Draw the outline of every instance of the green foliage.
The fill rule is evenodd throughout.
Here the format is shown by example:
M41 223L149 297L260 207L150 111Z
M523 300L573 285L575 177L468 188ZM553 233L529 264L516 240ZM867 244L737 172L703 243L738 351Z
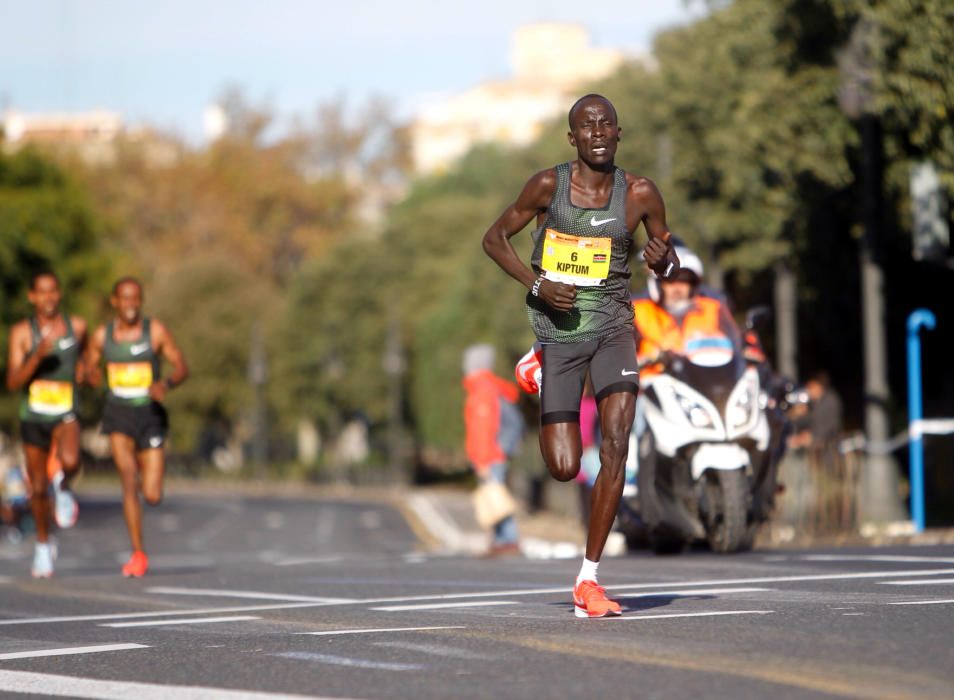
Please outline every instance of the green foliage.
M249 354L255 325L276 303L272 290L264 282L245 273L227 256L213 254L185 259L178 268L154 281L146 293L145 312L162 320L169 328L183 352L190 367L191 375L187 383L169 394L168 403L171 412L174 444L187 448L196 445L202 429L216 422L232 427L243 417L250 403L251 388L247 378Z

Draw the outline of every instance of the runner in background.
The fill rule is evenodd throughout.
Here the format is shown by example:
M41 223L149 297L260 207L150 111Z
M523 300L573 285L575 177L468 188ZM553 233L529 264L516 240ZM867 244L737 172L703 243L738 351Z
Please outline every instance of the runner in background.
M53 574L56 548L49 536L50 506L48 469L53 445L61 468L52 484L55 500L54 514L58 525L66 529L76 523L79 508L68 486L80 467L80 431L76 413L76 387L82 368L79 359L86 342L87 326L85 320L60 312L62 295L58 278L51 270L36 272L31 278L28 296L35 315L14 325L10 333L6 382L8 390L23 392L19 411L21 434L31 488L31 506L36 528L36 543L31 571L34 578L49 578Z
M186 362L172 335L161 321L142 316L143 292L141 283L133 277L124 277L115 283L109 300L115 312L114 319L95 329L84 361L90 384L97 386L103 381L101 363L105 360L107 379L107 397L102 426L103 432L109 435L112 455L120 475L123 494L123 509L133 553L122 569L122 575L129 577L144 576L148 569L148 558L143 548L141 496L149 505L161 503L164 471L164 447L168 426L168 418L162 403L169 390L185 381L189 372ZM172 373L165 379L159 378L162 359L172 366Z

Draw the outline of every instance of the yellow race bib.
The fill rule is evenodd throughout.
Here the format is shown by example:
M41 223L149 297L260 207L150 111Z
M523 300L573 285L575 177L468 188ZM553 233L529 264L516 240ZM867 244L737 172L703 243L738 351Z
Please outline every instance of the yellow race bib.
M29 409L34 413L53 416L66 414L73 410L73 382L40 379L32 381L29 386L28 403Z
M601 286L609 275L610 260L612 252L611 238L579 237L559 232L552 229L546 229L541 264L547 279L578 286Z
M151 362L112 362L107 364L108 384L111 392L117 397L130 399L147 397L153 381L153 368Z

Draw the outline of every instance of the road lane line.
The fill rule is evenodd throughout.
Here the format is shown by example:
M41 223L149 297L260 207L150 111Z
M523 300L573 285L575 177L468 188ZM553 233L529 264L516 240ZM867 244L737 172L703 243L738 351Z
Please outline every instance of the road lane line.
M124 643L122 644L99 645L59 648L6 653L0 654L0 660L7 660L70 655L85 654L127 650L149 648L147 645L131 643Z
M878 578L893 578L918 577L954 574L954 568L932 570L928 569L851 573L819 574L729 579L712 579L680 582L676 581L612 585L605 586L606 590L621 591L665 587L719 586L770 583L780 583L847 580ZM504 597L569 593L572 588L568 585L558 587L529 589L516 589L481 592L441 594L354 600L355 604L368 604L410 602L436 600L448 600L493 597Z
M220 589L186 588L180 587L157 587L147 587L144 592L168 595L226 597L252 599L328 604L359 602L353 599L346 598L305 596L290 594L280 594L256 591Z
M341 561L344 558L338 554L333 556L293 557L282 558L271 562L273 565L282 567L289 566L293 566L307 564L319 564L336 563Z
M442 603L426 604L401 605L378 607L371 608L372 610L379 611L393 612L427 610L465 608L510 605L518 605L519 603L515 601L474 601L472 602Z
M328 664L342 666L377 670L400 671L407 671L424 670L426 666L419 664L392 662L383 662L324 654L315 652L283 652L281 653L271 654L271 656L298 660L315 661Z
M298 633L294 634L314 636L330 636L359 634L401 632L459 629L465 629L465 626L433 626L431 627L414 627L392 628L379 628L325 631Z
M0 687L6 692L75 698L93 698L101 700L127 700L132 697L138 700L167 700L172 697L178 700L206 700L211 697L222 700L332 700L326 697L274 693L246 690L233 690L222 688L195 686L165 685L115 680L101 680L33 672L0 670Z
M915 601L891 602L887 605L925 605L946 604L950 604L954 603L954 599L947 599L945 600L937 600Z
M935 557L908 555L862 555L817 554L813 555L803 555L794 558L804 561L816 561L845 562L860 561L883 562L912 563L954 563L954 557Z
M257 620L262 618L255 616L223 616L221 617L193 618L156 620L100 624L99 627L121 628L158 626L192 624L201 624L223 622Z
M320 600L335 600L341 602L310 602L234 607L225 607L191 610L180 609L154 612L32 618L20 618L0 620L0 626L149 617L188 614L206 614L265 611L302 608L349 605L369 605L385 603L404 603L447 600L465 600L470 599L558 594L570 594L570 585L550 588L501 590L486 592L457 593L358 599L315 599ZM796 583L800 582L861 580L875 578L919 578L954 574L954 568L932 570L928 569L853 573L820 574L728 579L716 579L676 582L659 582L615 585L606 587L613 591L628 591L665 586L669 588L689 588L695 586L716 586L773 583Z
M618 619L631 621L636 620L704 617L743 615L761 615L774 614L775 611L767 610L738 610L736 611L721 611L690 613L655 614L651 615L626 615Z
M744 587L742 588L712 588L690 589L681 589L665 590L642 592L631 594L625 597L630 598L647 597L645 598L658 597L670 597L674 596L679 597L714 595L736 593L763 592L775 591L774 589L755 587Z
M954 578L948 579L932 579L924 580L902 581L891 581L879 582L880 585L911 586L909 585L931 585L954 584Z
M185 615L270 611L315 607L321 607L317 604L309 603L289 603L283 604L195 609L177 609L173 610L127 613L100 614L30 618L19 618L0 620L0 626L32 624L46 624L66 622L80 622L119 619L128 619Z

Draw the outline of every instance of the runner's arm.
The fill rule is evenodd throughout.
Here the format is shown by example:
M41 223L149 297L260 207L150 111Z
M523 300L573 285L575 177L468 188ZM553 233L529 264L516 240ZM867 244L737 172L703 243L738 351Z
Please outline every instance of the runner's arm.
M53 344L45 337L34 352L30 353L30 330L28 322L19 322L11 330L8 346L8 357L6 379L6 383L8 391L17 391L27 384L36 372L40 363Z
M546 211L556 189L556 176L554 168L536 174L526 184L515 202L508 206L485 234L482 245L485 252L506 272L529 290L533 289L539 278L533 270L521 261L509 240L527 226L533 219ZM576 296L575 286L542 280L537 288L538 296L551 306L560 310L571 310Z
M88 342L88 327L85 320L76 316L71 316L71 323L73 328L77 343L79 355L82 358L85 353ZM75 373L75 379L77 383L85 383L86 379L86 364L82 361L76 362Z
M170 331L159 321L153 320L153 333L157 347L157 351L163 359L172 365L173 369L171 374L164 380L153 385L156 390L161 393L161 397L155 400L162 400L168 390L183 383L189 377L189 369L183 353L178 346ZM161 388L156 387L161 384ZM151 388L150 393L154 393Z
M629 188L637 204L637 210L642 213L641 220L650 239L643 253L643 257L657 276L668 277L679 271L679 261L670 240L671 236L666 221L665 205L660 192L653 182L647 178L636 178Z
M82 360L83 370L82 381L90 386L97 387L102 383L102 370L101 365L103 354L103 350L105 343L105 335L106 329L103 324L95 329L90 340L86 345Z

